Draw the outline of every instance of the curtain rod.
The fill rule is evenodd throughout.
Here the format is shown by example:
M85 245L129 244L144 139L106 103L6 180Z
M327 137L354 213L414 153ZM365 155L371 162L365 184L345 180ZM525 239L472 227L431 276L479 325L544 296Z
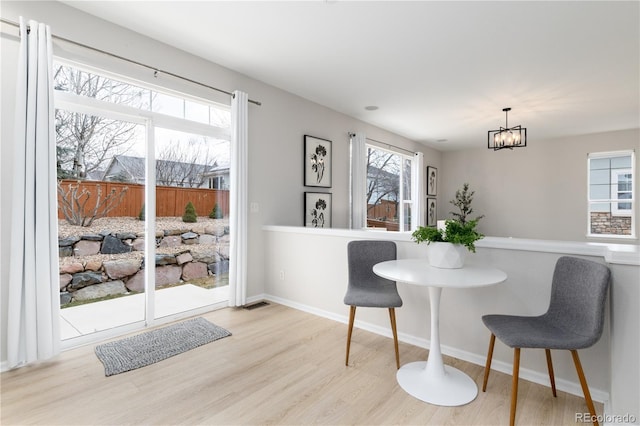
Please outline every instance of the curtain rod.
M365 136L365 139L391 148L391 147L411 154L415 156L416 152L408 150L404 148L400 147L384 142L369 138ZM350 138L351 137L355 137L355 133L349 133Z
M103 50L80 43L63 37L51 34L53 38L71 44L103 54L108 56L134 64L154 71L154 77L156 77L157 73L162 73L172 77L180 79L191 83L197 85L234 97L234 93L220 89L200 82L174 73L169 71L163 70L131 59ZM19 24L15 22L1 18L0 17L0 22L20 28ZM247 101L261 107L261 102L250 99Z

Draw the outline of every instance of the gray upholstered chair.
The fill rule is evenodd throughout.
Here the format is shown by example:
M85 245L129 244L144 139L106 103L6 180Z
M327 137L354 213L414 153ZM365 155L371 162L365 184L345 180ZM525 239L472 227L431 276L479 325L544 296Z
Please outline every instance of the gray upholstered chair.
M481 318L491 333L483 384L483 392L486 391L492 356L496 337L514 350L510 421L511 426L515 424L520 354L520 348L545 348L551 387L555 398L556 390L550 349L563 349L571 352L589 411L594 419L596 415L595 409L578 355L577 350L589 347L596 343L602 334L604 319L605 306L610 280L610 271L606 266L595 262L577 258L564 256L559 258L554 269L549 309L543 315L533 317L505 315L486 315Z
M397 291L396 282L380 277L373 273L372 269L375 264L384 261L396 259L396 246L394 242L388 241L362 240L364 241L352 241L348 243L348 282L347 291L343 302L350 307L350 312L346 351L346 365L348 365L351 339L356 307L365 307L388 308L394 341L397 368L400 368L395 312L395 307L401 307L403 303Z

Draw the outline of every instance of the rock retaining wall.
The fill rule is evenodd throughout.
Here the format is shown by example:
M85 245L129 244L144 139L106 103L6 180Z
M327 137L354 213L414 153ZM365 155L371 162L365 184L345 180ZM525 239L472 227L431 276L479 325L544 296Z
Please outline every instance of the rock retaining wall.
M89 234L59 239L59 249L60 257L73 257L60 263L60 301L63 306L75 300L90 300L113 295L144 291L144 261L143 254L145 243L144 234L126 233L114 233L107 230L97 234ZM172 253L158 253L155 258L155 279L157 288L192 280L221 275L228 272L229 262L229 230L227 226L214 226L201 229L196 232L190 229L181 229L160 231L155 234L158 251L172 251ZM111 260L97 260L102 255L122 254L132 253L131 257L125 255Z

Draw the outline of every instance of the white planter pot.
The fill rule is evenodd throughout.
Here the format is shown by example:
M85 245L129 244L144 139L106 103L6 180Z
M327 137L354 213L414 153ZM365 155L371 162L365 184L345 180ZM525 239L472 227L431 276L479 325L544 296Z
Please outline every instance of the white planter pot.
M429 264L434 267L450 269L461 268L463 267L467 251L468 251L466 247L460 244L454 244L446 242L432 242L427 245L427 256Z

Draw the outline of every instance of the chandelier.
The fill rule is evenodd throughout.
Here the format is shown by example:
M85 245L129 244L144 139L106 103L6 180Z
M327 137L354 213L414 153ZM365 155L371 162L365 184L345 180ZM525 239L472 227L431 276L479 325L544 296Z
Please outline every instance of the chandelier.
M527 142L526 129L521 127L520 125L509 128L508 125L508 112L512 109L508 107L502 109L505 113L505 127L500 127L500 130L492 130L488 131L488 149L498 150L507 148L512 149L516 147L525 147Z

